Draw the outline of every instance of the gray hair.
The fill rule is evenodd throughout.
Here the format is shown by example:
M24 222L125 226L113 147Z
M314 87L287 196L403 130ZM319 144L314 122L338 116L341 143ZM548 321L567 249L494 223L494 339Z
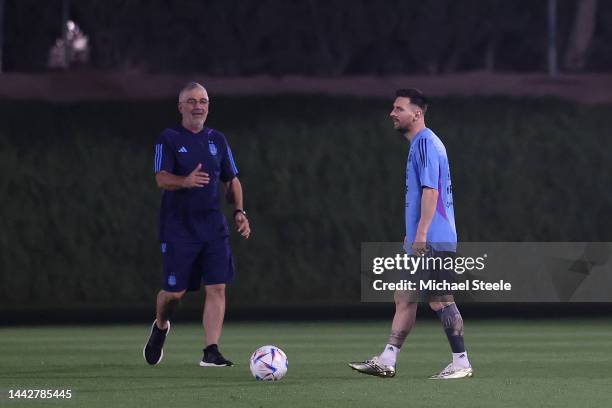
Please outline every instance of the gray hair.
M179 95L179 102L180 102L184 93L190 91L194 89L200 89L206 92L207 92L205 87L204 86L197 82L189 82L180 90Z

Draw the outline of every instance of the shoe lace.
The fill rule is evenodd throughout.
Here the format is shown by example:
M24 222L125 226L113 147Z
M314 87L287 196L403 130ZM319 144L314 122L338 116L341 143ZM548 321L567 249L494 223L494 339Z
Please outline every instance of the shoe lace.
M444 368L440 374L441 375L445 375L453 373L455 371L452 363L450 363Z
M366 361L366 363L370 364L372 366L376 369L380 371L384 371L389 370L390 366L383 364L380 360L379 356L373 356L372 358Z

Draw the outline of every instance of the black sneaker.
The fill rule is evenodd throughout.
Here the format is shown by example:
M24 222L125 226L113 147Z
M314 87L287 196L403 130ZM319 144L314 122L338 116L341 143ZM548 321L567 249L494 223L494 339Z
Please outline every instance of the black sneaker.
M226 367L233 366L232 362L224 358L222 354L220 353L216 344L212 344L204 349L204 355L202 361L198 364L202 367Z
M163 346L166 338L169 333L170 329L170 321L168 321L168 325L167 329L163 330L159 329L156 324L156 319L152 325L150 334L147 342L143 350L143 355L147 363L151 365L156 365L162 360L163 356Z

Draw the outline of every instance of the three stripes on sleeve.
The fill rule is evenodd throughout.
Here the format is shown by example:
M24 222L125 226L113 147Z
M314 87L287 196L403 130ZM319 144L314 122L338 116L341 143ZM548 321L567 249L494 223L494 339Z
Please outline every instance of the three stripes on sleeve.
M161 171L161 167L163 154L163 144L156 144L155 147L154 168L154 172L156 173L160 171Z

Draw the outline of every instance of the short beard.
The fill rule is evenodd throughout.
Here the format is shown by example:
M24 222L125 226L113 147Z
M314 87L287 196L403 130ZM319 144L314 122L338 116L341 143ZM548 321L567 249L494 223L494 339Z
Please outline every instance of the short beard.
M203 125L203 124L205 121L205 117L197 118L192 116L189 120L193 125Z
M185 123L189 128L197 128L199 129L204 127L204 123L205 121L201 119L196 119L192 117L188 117Z
M410 129L405 128L401 127L403 128L397 128L396 130L401 137L404 138L408 134L409 130Z

